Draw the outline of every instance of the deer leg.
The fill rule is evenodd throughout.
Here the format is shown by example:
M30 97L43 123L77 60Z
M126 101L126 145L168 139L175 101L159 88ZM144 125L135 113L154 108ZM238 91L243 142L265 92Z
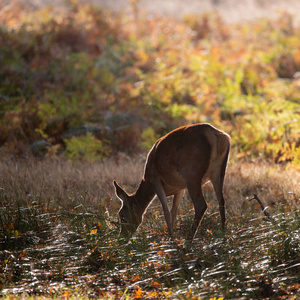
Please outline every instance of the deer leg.
M195 217L191 230L191 239L193 239L197 232L198 228L207 209L207 205L203 196L202 191L201 192L195 201L193 200L194 207L195 209Z
M207 205L202 192L201 185L202 184L200 184L196 186L192 186L188 187L188 190L194 206L195 212L195 217L192 225L190 234L189 239L193 239L197 232L197 230L207 209Z
M168 229L171 239L174 239L174 234L172 226L172 217L167 204L167 198L165 192L161 183L159 179L157 179L155 183L155 191L162 205L164 213L165 218L167 223Z
M175 228L175 224L178 208L183 196L184 192L184 190L182 190L174 194L173 203L171 211L172 221L172 225L173 231Z
M225 231L225 220L226 222L225 213L225 201L223 195L223 187L224 177L221 176L220 178L219 176L216 178L211 180L212 183L214 188L215 192L219 205L220 217L221 215L222 229L224 233Z

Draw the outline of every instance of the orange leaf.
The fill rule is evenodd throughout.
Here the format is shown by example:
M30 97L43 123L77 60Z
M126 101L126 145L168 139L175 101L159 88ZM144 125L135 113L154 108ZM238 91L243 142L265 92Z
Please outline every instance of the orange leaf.
M160 288L161 288L161 284L157 282L152 282L151 285L151 287Z
M70 291L66 290L68 291L65 291L62 297L62 300L69 300L70 296Z
M96 234L98 230L96 229L92 229L90 233L90 235Z
M137 299L142 298L142 296L143 292L141 288L139 288L135 291L135 295L134 298Z

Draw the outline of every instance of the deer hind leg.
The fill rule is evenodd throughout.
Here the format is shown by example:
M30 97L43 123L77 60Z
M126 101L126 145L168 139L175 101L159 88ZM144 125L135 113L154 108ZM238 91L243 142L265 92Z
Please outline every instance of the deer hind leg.
M219 175L216 175L211 179L219 205L220 216L221 216L222 227L223 233L225 230L225 220L226 222L225 213L225 201L223 195L223 187L225 174L219 173Z
M174 239L174 234L172 226L172 216L169 210L167 203L167 198L165 192L161 183L159 179L157 179L155 183L155 191L161 203L163 208L164 214L167 224L169 233L171 238Z
M175 225L176 219L178 208L183 196L184 192L184 190L182 190L174 194L173 204L171 209L172 223L172 227L173 231L175 229Z
M223 188L225 175L229 154L229 147L228 147L226 155L224 156L221 168L214 173L211 177L211 181L213 185L217 199L219 204L219 208L221 219L223 232L225 232L225 220L226 222L225 215L225 201L223 195Z
M207 209L207 205L203 195L201 185L201 180L199 184L195 184L189 185L187 187L194 206L195 212L195 217L191 228L191 232L189 238L190 239L192 240L196 234L198 228Z

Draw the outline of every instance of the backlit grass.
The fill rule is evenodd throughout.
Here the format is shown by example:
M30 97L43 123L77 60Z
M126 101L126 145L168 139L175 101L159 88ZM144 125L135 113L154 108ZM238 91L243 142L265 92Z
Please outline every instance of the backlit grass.
M75 297L118 297L181 298L195 296L207 299L214 297L288 298L299 291L298 281L300 268L299 253L299 186L296 182L298 173L257 163L229 164L225 187L225 196L227 200L227 231L223 237L215 198L209 185L203 189L210 206L193 243L187 243L185 238L193 216L193 209L187 196L184 200L179 213L175 242L168 238L166 225L159 202L155 199L147 212L144 222L134 237L128 243L120 238L116 216L120 203L114 196L112 179L116 178L130 189L134 189L142 173L143 163L136 159L124 159L123 165L114 160L94 164L88 163L73 164L65 160L1 162L1 173L7 175L1 178L1 199L0 223L1 233L0 272L1 294L6 295L28 295L53 296L63 295L66 291ZM270 205L268 210L274 219L272 223L265 218L257 204L248 200L256 192L266 204ZM125 176L125 169L132 169L132 177ZM282 180L287 173L296 181Z

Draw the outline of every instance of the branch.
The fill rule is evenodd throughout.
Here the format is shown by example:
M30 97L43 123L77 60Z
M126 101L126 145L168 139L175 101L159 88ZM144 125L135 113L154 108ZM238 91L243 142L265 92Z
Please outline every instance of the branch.
M272 221L273 221L273 219L270 214L266 211L268 207L264 207L263 203L262 202L255 193L254 196L254 197L248 200L250 201L254 199L257 200L257 201L261 207L262 211L267 218Z

